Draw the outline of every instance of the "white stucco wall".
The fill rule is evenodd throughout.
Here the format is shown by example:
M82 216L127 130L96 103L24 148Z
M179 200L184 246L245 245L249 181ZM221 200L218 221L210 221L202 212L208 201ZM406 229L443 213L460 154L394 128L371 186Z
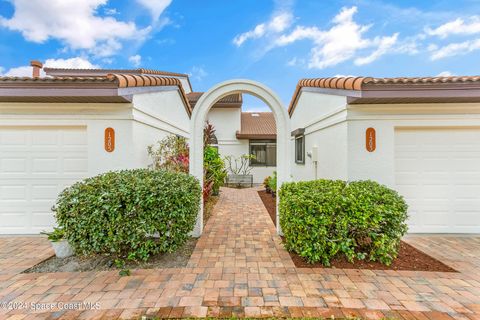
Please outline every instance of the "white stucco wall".
M186 111L182 100L177 91L166 91L152 93L138 94L133 97L133 105L132 114L133 118L132 129L132 140L133 152L132 160L133 158L137 167L144 167L148 165L152 162L147 153L147 147L161 140L171 134L179 135L189 139L189 117Z
M346 101L346 97L322 94L315 92L303 91L300 96L293 114L291 117L291 131L301 128L305 128L305 153L312 152L313 147L318 147L318 162L316 170L314 163L311 158L305 155L305 164L299 164L295 163L295 141L293 136L290 141L291 146L290 150L291 154L290 159L292 178L297 181L302 180L311 180L316 178L339 179L347 179L347 144Z

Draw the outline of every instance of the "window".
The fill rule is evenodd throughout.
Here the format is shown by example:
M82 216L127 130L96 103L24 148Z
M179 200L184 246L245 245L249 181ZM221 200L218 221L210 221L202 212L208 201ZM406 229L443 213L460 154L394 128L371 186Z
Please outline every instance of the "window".
M295 162L298 164L304 164L305 162L305 139L304 135L300 135L295 137Z
M250 161L250 166L276 166L276 140L250 140L250 154L256 157Z

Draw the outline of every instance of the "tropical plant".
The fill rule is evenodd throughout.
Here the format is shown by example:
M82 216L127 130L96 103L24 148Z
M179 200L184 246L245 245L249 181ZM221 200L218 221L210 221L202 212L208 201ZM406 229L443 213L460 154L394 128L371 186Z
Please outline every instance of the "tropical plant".
M213 144L217 144L219 142L215 140L217 139L215 135L216 130L212 124L208 121L207 121L204 128L204 147L209 146Z
M189 148L185 137L170 135L159 141L156 145L151 145L147 147L148 154L152 158L153 162L152 167L155 169L162 169L175 172L180 172L189 173Z
M191 175L163 170L136 169L105 173L76 183L62 192L57 200L54 210L58 224L63 229L65 237L77 253L85 255L94 254L111 254L121 259L146 260L150 255L163 252L173 252L186 241L194 227L199 207L201 194L200 183Z
M338 255L343 255L351 262L355 259L377 261L389 265L397 256L401 238L406 232L407 206L404 200L397 192L375 182L371 181L358 181L349 183L339 180L316 180L308 181L284 183L280 189L280 200L279 204L280 218L280 224L285 237L285 245L287 250L295 252L311 263L320 262L328 266L332 258Z
M278 172L274 171L272 176L270 178L268 182L269 184L269 189L275 194L277 191L277 173Z
M211 190L214 195L218 195L220 187L224 184L224 181L227 174L225 167L225 163L220 156L217 148L211 146L207 146L204 151L204 174L206 185L207 185L212 181Z
M255 155L244 154L239 157L235 157L230 155L225 157L225 162L227 163L227 167L229 172L234 175L249 175L251 172L252 168L250 165L250 160L255 159Z

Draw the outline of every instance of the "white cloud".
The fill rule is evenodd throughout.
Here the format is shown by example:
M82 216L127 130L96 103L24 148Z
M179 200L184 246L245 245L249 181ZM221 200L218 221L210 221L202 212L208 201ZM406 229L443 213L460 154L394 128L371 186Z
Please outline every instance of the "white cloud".
M289 66L293 67L298 65L299 63L299 59L297 57L293 57L293 58L288 61L287 61L286 65Z
M18 67L14 67L9 69L4 73L0 74L3 76L20 77L27 77L27 76L31 77L32 75L32 67L30 66L20 66Z
M463 42L457 43L451 43L442 47L440 47L434 51L432 51L431 60L437 60L448 57L460 55L464 55L469 53L480 49L480 39L476 39L474 40L468 40Z
M137 54L132 56L131 56L128 58L129 62L133 64L135 67L139 67L141 65L142 59L141 55Z
M449 71L442 71L444 72L440 72L437 76L438 77L447 77L454 76L454 74Z
M80 49L85 50L99 56L109 56L114 54L122 47L121 40L136 40L143 39L152 28L138 29L135 23L118 20L110 16L102 17L97 15L97 10L108 2L105 0L52 0L47 2L43 0L11 0L15 10L13 15L10 19L0 16L0 25L9 29L21 32L25 39L33 42L42 43L50 39L56 39L62 42L70 49L76 50Z
M81 57L72 57L74 58L62 59L63 58L55 59L47 59L44 64L44 67L59 68L71 68L90 69L99 68L99 66L90 62L90 61L85 58Z
M291 26L293 21L293 16L290 12L286 11L282 11L277 13L273 15L271 19L267 22L259 24L251 30L238 35L232 40L234 44L239 47L246 41L252 39L257 39L269 34L281 33Z
M275 41L275 46L285 46L293 43L297 41L307 39L313 42L313 46L310 53L309 68L321 69L336 65L347 60L354 59L355 56L367 49L374 49L367 56L361 57L354 60L357 65L361 65L373 62L381 56L392 50L392 48L397 42L398 34L388 36L376 37L372 39L363 36L370 29L371 25L360 25L352 19L357 10L356 6L350 8L343 8L332 20L333 26L327 30L322 30L316 27L297 26L291 33L280 35Z
M104 11L105 14L108 15L115 15L119 14L118 10L115 8L105 8Z
M390 51L392 47L397 42L398 34L399 33L395 33L395 34L389 37L376 38L372 41L379 47L367 56L355 59L354 63L357 65L363 65L371 63L376 60L383 55Z
M438 27L433 29L428 27L425 29L425 33L430 36L436 36L441 38L445 38L452 35L470 35L480 33L480 16L472 16L467 23L462 18L458 18L454 20L441 25Z
M189 77L198 81L202 81L208 74L204 69L203 67L193 66L189 72L187 73L189 76Z
M61 68L79 68L86 69L99 68L99 66L92 63L86 59L81 57L73 57L75 58L61 59L47 59L44 64L44 67ZM32 76L32 67L28 65L26 66L20 66L11 68L3 73L4 68L0 68L0 75L6 76L28 77ZM45 76L45 74L42 70L41 76Z
M158 20L161 15L167 7L171 4L172 0L137 0L138 3L144 7L149 11L151 15L153 20Z

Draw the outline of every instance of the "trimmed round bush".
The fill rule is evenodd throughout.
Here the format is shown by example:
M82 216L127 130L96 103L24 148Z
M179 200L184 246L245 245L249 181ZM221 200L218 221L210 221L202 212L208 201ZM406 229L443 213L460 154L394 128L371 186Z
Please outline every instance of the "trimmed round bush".
M64 229L66 237L77 253L84 255L104 253L134 260L147 260L150 255L162 252L173 252L187 240L194 227L201 197L200 185L194 177L183 173L178 173L161 170L136 169L105 173L79 182L66 189L60 194L54 209L58 225Z
M397 256L401 238L406 232L407 206L403 198L395 191L373 181L360 181L348 183L340 180L315 180L311 181L284 183L280 190L280 222L285 238L285 245L287 250L295 252L311 263L320 262L328 266L333 257L344 254L350 262L355 259L377 261L389 265Z

